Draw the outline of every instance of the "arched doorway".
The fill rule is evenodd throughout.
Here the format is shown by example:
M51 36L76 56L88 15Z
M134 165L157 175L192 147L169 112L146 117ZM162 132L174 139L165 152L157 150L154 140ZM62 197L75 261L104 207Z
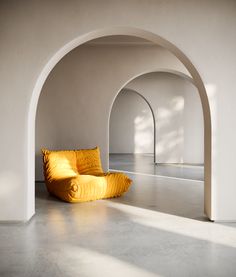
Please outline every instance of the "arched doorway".
M204 145L203 114L200 99L197 90L193 81L190 77L175 71L162 72L147 72L134 78L119 91L115 98L112 108L110 118L110 137L109 141L110 147L110 162L109 169L114 171L121 170L128 173L155 176L163 176L176 179L204 181ZM147 101L151 111L155 129L155 144L153 152L149 148L145 148L145 143L148 143L150 136L150 116L145 118L143 113L147 113L144 106L137 102L138 99L137 94ZM141 143L142 149L135 147L135 143L139 144L136 138L136 129L140 129L142 138ZM154 155L155 163L159 166L154 166L153 161L150 157L151 151ZM140 127L135 125L137 125L136 118L139 119ZM133 97L129 96L129 92L133 94Z
M153 163L156 164L156 124L155 115L152 107L148 100L141 94L137 91L130 89L123 90L117 95L116 100L113 104L113 113L110 114L109 141L110 149L108 154L115 153L121 148L121 152L130 154L135 152L144 153L148 152L153 155ZM120 101L122 101L122 94L123 96L127 95L131 97L130 102L135 99L136 103L140 106L139 109L134 110L133 111L129 105L134 103L126 103L125 98L124 99L125 109L124 113L125 115L127 110L131 112L130 118L123 119L119 119L120 111L115 112L114 107L120 96ZM148 121L148 124L144 123L146 127L144 131L143 128L140 128L143 123ZM120 137L123 133L123 144L120 140ZM127 141L127 130L130 135ZM117 130L117 124L121 129L122 130ZM125 144L127 148L122 150ZM115 131L116 132L113 137L111 137ZM109 164L109 169L110 168L111 158ZM132 135L130 132L133 128ZM114 120L114 123L111 121ZM110 129L113 128L113 131ZM119 140L116 140L117 137Z
M198 90L200 95L204 113L205 141L205 194L205 212L210 219L212 218L211 207L212 207L211 200L211 124L209 104L205 88L203 83L199 74L189 59L174 45L157 35L147 31L139 29L127 27L114 27L95 31L81 36L70 42L60 49L55 54L45 66L37 80L36 84L34 88L29 109L28 118L28 157L27 155L28 163L28 194L27 196L28 214L33 216L34 212L34 170L35 165L34 162L35 136L35 119L38 100L43 84L51 71L58 62L68 53L80 45L90 40L101 37L116 35L125 35L143 38L163 47L164 47L173 53L184 65L191 75Z

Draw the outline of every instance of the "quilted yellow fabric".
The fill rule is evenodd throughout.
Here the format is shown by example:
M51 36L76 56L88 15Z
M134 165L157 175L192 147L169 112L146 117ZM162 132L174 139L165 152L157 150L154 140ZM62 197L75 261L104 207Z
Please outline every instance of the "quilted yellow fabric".
M97 147L93 149L90 149L76 150L77 168L79 173L82 174L99 175L103 173L103 171L100 158L100 149Z
M130 185L131 185L131 181L128 177L121 173L109 173L106 175L102 176L82 175L78 175L75 177L68 178L56 180L47 184L49 192L53 194L64 201L73 203L76 202L83 202L101 199L116 197L120 196L128 190Z
M77 168L76 155L75 151L50 151L46 149L42 149L44 165L44 174L46 182L51 182L55 180L73 177L77 176L78 172Z
M101 173L99 168L95 173L100 176L87 175L83 175L78 172L78 167L86 172L86 167L79 167L78 151L80 156L80 150L70 151L50 151L46 149L42 149L43 155L45 180L48 191L64 201L71 202L83 202L106 198L110 198L120 196L128 190L132 182L124 173ZM89 154L87 159L85 154L81 160L86 160L89 169L94 166L89 167L89 160L90 156ZM83 153L90 153L89 151Z
M103 174L103 171L100 158L100 150L97 146L96 148L92 149L73 150L55 151L51 151L47 149L42 149L43 156L44 162L44 167L47 166L46 171L44 171L46 174L45 178L47 179L52 177L51 175L61 175L65 177L72 177L74 172L81 174L99 175Z

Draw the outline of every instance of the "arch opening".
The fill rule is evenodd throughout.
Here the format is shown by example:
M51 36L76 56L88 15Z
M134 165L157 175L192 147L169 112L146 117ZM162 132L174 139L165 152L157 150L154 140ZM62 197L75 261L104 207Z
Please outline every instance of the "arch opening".
M154 125L155 127L154 164L159 166L165 170L167 169L166 173L154 167L150 163L150 158L144 157L138 157L137 153L114 152L110 161L111 163L110 170L122 170L126 172L162 176L179 179L183 179L197 181L203 181L204 177L203 170L204 170L203 151L204 142L203 141L203 130L200 129L203 127L202 116L203 115L198 98L199 96L193 79L181 72L165 69L158 71L151 71L140 73L132 78L120 88L113 100L113 103L110 112L109 123L110 127L109 134L109 146L112 142L111 133L111 116L118 97L119 97L123 90L132 92L140 96L147 104L150 108L153 118ZM175 85L172 89L174 94L168 96L174 99L179 95L184 96L183 101L188 100L185 104L181 101L181 107L178 107L183 113L187 107L187 116L191 121L187 121L187 125L183 125L183 131L187 133L187 147L183 141L184 146L177 155L181 154L183 157L175 157L175 153L171 161L163 161L163 158L158 155L160 151L157 151L157 145L161 143L158 140L158 136L163 136L163 130L161 135L157 130L158 123L163 124L161 117L158 116L158 110L163 104L163 98L159 99L157 98L166 93L165 89L160 92L159 90L154 91L156 95L155 97L145 90L149 89L145 86L140 85L140 76L141 78L141 85L145 77L154 73L157 75L164 74L176 76L181 82L181 89L182 89L181 93ZM121 123L125 117L125 119L129 117L129 111L133 103L129 99L128 104L128 114L123 109L124 103L117 104L116 120L121 115ZM177 116L174 114L167 124L170 125L171 132L174 132L174 128L179 128L170 122ZM188 136L193 130L200 126L196 133L198 137ZM168 171L167 167L173 167L181 169L175 172ZM184 88L183 85L187 83L191 84L184 93ZM169 98L164 98L164 104L171 102ZM192 111L191 104L197 107L197 111ZM192 146L197 146L196 151L192 154ZM191 151L191 155L187 159L185 153ZM164 82L168 82L166 86L170 87L170 82L164 78ZM118 137L121 132L121 129L115 132ZM122 109L122 114L120 114L118 108ZM189 102L189 98L185 98L190 95L191 102ZM145 80L150 83L150 78ZM184 124L184 122L179 123L177 120L177 124ZM192 124L194 121L198 126ZM176 140L175 136L171 142ZM182 118L186 117L185 112ZM189 141L192 145L188 146ZM142 159L146 162L141 163ZM180 133L180 137L184 135ZM165 135L163 140L166 140ZM126 134L129 130L124 135L130 136Z
M148 108L148 112L146 109L142 112L150 113L152 121L152 131L149 135L148 139L150 140L149 144L153 144L152 149L152 151L148 150L153 154L153 163L156 164L156 120L154 111L151 104L147 99L147 98L140 93L136 90L127 88L125 88L125 94L129 93L129 92L137 96L138 97L137 100L140 99L141 99L142 103L139 104L146 104L144 105ZM111 147L111 130L112 126L111 119L112 111L114 107L115 102L120 94L122 93L123 89L117 94L113 102L113 104L109 117L109 143L110 149ZM137 135L133 134L131 139L133 144L133 150L128 151L130 152L131 151L135 151L135 148L137 148L135 140L135 138ZM140 118L138 117L137 119L137 114L135 119L134 117L134 121ZM111 149L109 151L109 156L111 153ZM146 130L144 133L145 133L148 131ZM146 120L148 119L144 119L142 120ZM124 134L126 133L124 130ZM109 159L109 163L110 165L110 161ZM117 150L112 150L115 151Z
M211 189L211 125L210 110L206 91L202 80L198 72L184 53L171 43L157 35L148 31L129 27L113 27L94 31L78 37L61 48L56 53L48 62L43 69L40 74L35 85L31 99L28 115L28 153L27 157L28 161L28 184L27 207L28 205L27 216L29 219L34 213L34 180L35 182L34 173L35 165L34 161L35 145L35 120L38 100L44 83L52 70L59 61L68 53L77 47L91 40L98 38L107 36L124 35L138 37L148 40L167 49L175 55L183 64L189 72L192 77L192 79L199 92L203 109L204 117L204 133L205 141L204 145L205 183L205 213L210 219L213 217L211 207L212 206L211 197L212 190Z

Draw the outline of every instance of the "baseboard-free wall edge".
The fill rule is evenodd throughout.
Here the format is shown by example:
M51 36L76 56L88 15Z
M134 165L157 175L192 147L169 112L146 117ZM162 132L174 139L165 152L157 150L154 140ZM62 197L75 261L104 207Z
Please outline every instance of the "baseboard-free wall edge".
M128 174L139 175L153 177L162 178L171 179L187 181L192 181L201 183L205 183L204 182L203 180L198 180L186 178L177 177L173 177L161 175L157 175L145 173L140 173L131 171L119 170L113 169L109 169L110 172L122 172Z
M34 215L29 218L31 219L17 220L0 220L0 226L3 225L26 225L30 223L34 216Z
M9 223L9 225L13 224L14 225L18 225L19 223L19 225L28 223L28 221L26 220L0 220L0 225L6 225L4 224L8 225Z
M120 153L114 152L115 153L111 152L113 153L109 152L109 155L150 155L154 156L153 153L132 153L134 152L130 153L124 152Z
M236 223L236 220L234 219L232 220L213 220L214 223L218 223L220 224L223 223L221 224L226 223Z
M158 165L167 166L183 167L191 167L189 168L194 167L192 168L199 167L204 167L204 164L194 163L159 163L158 162L154 163L158 166Z

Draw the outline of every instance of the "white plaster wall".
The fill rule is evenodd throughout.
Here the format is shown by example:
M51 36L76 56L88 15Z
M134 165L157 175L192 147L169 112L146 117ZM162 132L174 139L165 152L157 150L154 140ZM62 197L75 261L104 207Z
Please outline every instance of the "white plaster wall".
M166 50L161 47L150 46L104 45L84 45L76 49L63 58L52 71L42 90L39 100L36 121L36 180L43 180L41 148L46 147L53 149L67 149L88 148L95 147L97 144L101 149L101 156L104 170L108 171L108 165L109 145L108 141L110 109L117 94L127 80L140 73L158 70L165 68L182 71L186 73L186 70L176 57Z
M211 172L207 179L212 185L207 194L212 196L210 217L215 220L236 220L235 186L236 172L234 168L234 161L236 153L236 133L234 128L236 115L235 104L236 100L235 87L236 57L235 49L236 45L236 2L232 0L216 0L213 5L211 0L190 1L158 0L143 1L133 0L110 1L106 0L96 1L86 1L74 0L69 3L65 1L20 1L0 1L0 24L1 32L0 57L1 61L0 66L0 128L1 132L0 141L1 163L0 170L0 197L1 205L0 220L27 220L34 214L33 153L33 147L29 147L29 143L33 144L32 140L34 131L33 125L29 125L33 112L29 114L31 100L36 101L40 80L34 92L35 85L44 67L50 68L50 60L64 45L85 34L101 29L107 30L120 25L149 31L169 41L184 53L185 57L174 48L171 48L187 63L195 78L200 81L194 69L184 57L189 58L202 78L206 88L210 103L212 126L212 142L208 144L212 151L212 157L207 159L211 164ZM133 28L129 33L136 33ZM123 78L128 79L129 75Z
M110 118L109 141L109 153L149 153L153 154L154 144L154 126L153 117L150 109L148 105L142 97L136 93L130 90L123 89L118 95L112 107Z
M199 94L195 87L190 83L186 82L184 88L185 88L184 95L184 105L183 116L184 124L183 122L184 128L184 140L183 159L185 163L202 164L204 163L204 126L202 106L200 100Z
M188 79L169 73L162 73L152 73L143 75L127 84L126 88L132 89L142 94L152 106L155 115L156 123L156 159L158 163L183 163L204 164L204 127L202 107L199 94L195 86Z

